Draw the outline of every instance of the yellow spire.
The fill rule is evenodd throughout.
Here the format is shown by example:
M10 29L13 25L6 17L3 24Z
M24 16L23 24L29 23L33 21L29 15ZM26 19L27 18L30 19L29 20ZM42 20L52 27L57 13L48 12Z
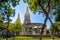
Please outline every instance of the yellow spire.
M18 12L18 16L16 22L20 23L21 22L20 18L20 14Z

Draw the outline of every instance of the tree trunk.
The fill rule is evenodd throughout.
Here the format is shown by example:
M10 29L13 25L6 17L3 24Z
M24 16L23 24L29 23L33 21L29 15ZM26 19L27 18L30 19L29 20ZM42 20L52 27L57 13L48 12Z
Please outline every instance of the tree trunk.
M16 36L20 35L19 34L19 32L16 32Z
M42 29L40 35L40 40L42 40L42 37L45 26L46 28L47 17L46 17L44 21L44 26L43 24Z
M57 35L59 38L60 34L59 36L59 31L56 33L58 33Z
M54 31L52 31L52 36L51 34L52 40L55 40L54 35ZM49 20L52 25L53 28L54 26L50 18L48 17Z
M48 2L48 13L45 8L44 10L44 7L42 5L40 0L38 2L42 9L46 17L48 18L53 27L54 27L54 26L50 18L49 18L50 6L50 0ZM41 36L40 40L42 40L42 34L44 29L44 25L43 24L43 28L40 35L41 35ZM52 36L54 32L52 30ZM54 40L54 36L53 35L53 40ZM46 24L45 21L44 23ZM48 16L49 17L47 17L47 16Z
M9 21L9 15L7 15L7 21L8 19L7 25L7 29L6 40L8 40L8 33Z

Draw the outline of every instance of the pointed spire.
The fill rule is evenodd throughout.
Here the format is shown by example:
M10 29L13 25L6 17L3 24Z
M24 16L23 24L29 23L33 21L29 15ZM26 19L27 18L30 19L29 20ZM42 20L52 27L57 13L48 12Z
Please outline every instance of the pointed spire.
M18 12L18 16L17 20L20 20L20 14Z
M18 12L18 16L16 22L21 22L20 18L20 14Z
M27 7L26 12L25 16L26 15L30 16L28 15L30 15L29 12L29 7Z
M28 7L27 7L24 20L24 24L26 24L32 22L30 20L30 16Z
M18 12L18 19L20 19L20 14Z

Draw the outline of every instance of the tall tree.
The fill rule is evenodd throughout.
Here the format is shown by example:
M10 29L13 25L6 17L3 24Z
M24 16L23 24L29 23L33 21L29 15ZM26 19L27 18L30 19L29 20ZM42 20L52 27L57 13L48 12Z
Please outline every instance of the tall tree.
M22 30L22 24L20 19L20 15L18 13L18 17L15 24L15 28L14 28L16 33L17 33L18 36L19 34Z
M7 25L7 30L8 30L8 27L9 27L10 17L15 13L15 10L12 7L15 7L17 5L18 5L20 0L0 0L0 14L4 15L4 18L5 18L4 20L6 20L8 25ZM7 38L6 40L8 40ZM7 32L9 32L7 31ZM8 36L8 34L7 35Z
M52 15L50 14L54 14L50 12L53 12L54 8L58 5L60 4L60 0L56 1L58 0L24 0L24 2L28 4L32 12L33 10L34 13L39 12L40 15L40 10L42 10L44 15L45 15L46 19L45 17L44 23L40 36L40 40L42 40L42 37L43 31L45 27L47 20L48 18L51 23L53 27L54 27L53 23L50 17ZM53 32L52 30L52 34L53 36ZM54 40L54 36L53 39Z
M56 25L58 27L57 32L58 32L58 36L59 36L60 26L60 5L56 6L56 8L57 10L54 12L55 16L55 21L54 25Z

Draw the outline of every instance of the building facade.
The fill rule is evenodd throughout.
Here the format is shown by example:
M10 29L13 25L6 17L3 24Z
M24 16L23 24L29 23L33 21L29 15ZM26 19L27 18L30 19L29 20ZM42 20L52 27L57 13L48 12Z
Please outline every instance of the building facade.
M23 26L22 30L21 35L40 35L41 30L43 25L42 23L31 23L29 11L28 7L27 7L24 19ZM46 34L45 31L44 34ZM44 30L45 30L45 29L44 28Z

